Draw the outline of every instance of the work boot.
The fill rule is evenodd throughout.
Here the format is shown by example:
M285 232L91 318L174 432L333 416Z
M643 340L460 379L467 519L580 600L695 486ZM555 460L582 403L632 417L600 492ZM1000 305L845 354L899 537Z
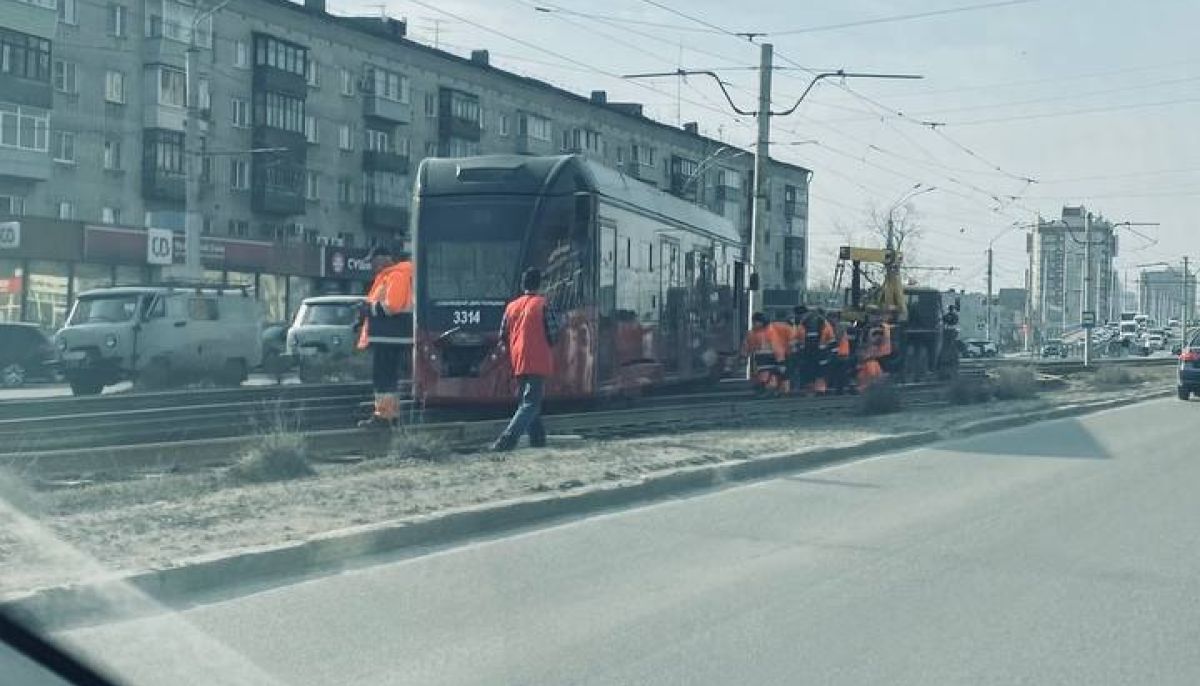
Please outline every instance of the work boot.
M378 415L372 415L372 416L357 423L358 428L367 429L391 429L394 425L394 420L390 420Z

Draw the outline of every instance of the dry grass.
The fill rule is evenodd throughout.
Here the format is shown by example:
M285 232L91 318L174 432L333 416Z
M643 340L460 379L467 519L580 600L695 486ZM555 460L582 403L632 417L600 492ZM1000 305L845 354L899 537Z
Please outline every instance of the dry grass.
M857 406L858 414L870 416L888 414L900 411L903 407L899 391L891 382L881 381L871 385L860 395Z
M959 376L950 381L946 391L946 397L948 402L953 405L967 405L987 402L991 400L993 391L990 382L985 378Z
M1032 367L1010 367L1000 369L996 372L993 383L995 397L1000 400L1016 400L1034 398L1038 393L1038 387L1035 372Z
M1144 378L1141 374L1124 366L1116 365L1109 365L1100 368L1090 377L1089 381L1091 386L1102 389L1109 389L1133 386L1142 382Z
M307 446L303 435L292 431L276 430L261 436L257 442L246 450L238 461L227 470L226 475L233 481L245 483L258 483L290 480L312 476L316 472L308 462Z

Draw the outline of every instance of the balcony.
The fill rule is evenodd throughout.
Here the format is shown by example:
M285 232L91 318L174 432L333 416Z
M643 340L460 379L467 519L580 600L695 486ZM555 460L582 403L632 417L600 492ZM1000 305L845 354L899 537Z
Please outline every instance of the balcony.
M5 147L0 150L0 177L10 177L38 181L44 181L50 178L53 166L51 158L47 152L43 152Z
M410 161L408 156L390 152L366 150L363 154L363 162L362 167L364 171L371 172L375 171L396 173L404 175L408 174Z
M53 91L51 83L16 77L6 74L0 74L0 98L6 102L46 109L51 109L53 102ZM3 7L4 0L0 0L0 7Z
M411 104L400 102L366 92L363 97L364 101L363 112L364 117L381 119L398 124L410 124L412 119L412 109Z
M267 65L256 64L253 69L253 90L258 91L269 91L306 99L308 90L305 76Z
M670 192L678 197L685 199L694 201L697 193L697 189L700 179L694 176L677 172L672 172L670 179Z
M143 168L142 181L142 189L143 197L147 199L181 202L185 201L185 175L156 168L147 164Z
M297 189L283 189L265 185L265 183L255 183L252 187L252 210L259 213L281 215L298 215L305 213L305 199L302 192Z
M443 114L440 118L439 127L439 138L443 139L450 138L459 138L476 141L481 138L481 126L480 121L451 116Z
M55 39L57 24L57 8L55 4L43 2L38 4L32 4L15 0L0 0L0 17L4 18L3 27L49 40Z
M518 154L537 155L543 155L552 153L552 142L535 138L525 135L518 135L515 137L516 143L516 151Z
M407 206L385 205L368 202L363 205L362 220L365 228L396 234L407 233L409 221L409 210Z

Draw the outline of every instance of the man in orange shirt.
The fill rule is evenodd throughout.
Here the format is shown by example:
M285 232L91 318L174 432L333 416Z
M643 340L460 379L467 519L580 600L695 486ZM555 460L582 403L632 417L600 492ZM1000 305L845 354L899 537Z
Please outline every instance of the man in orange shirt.
M545 382L554 372L553 346L557 341L559 330L558 316L545 297L537 292L541 286L541 272L530 267L522 275L523 294L507 304L501 324L500 345L508 351L513 375L519 383L518 391L519 405L508 425L492 446L493 452L506 452L514 449L522 435L528 433L531 447L543 447L546 442L546 433L541 418L541 409Z
M752 320L752 329L747 335L743 345L742 354L750 359L753 364L752 378L757 392L762 392L786 394L790 392L790 384L786 375L786 362L792 334L791 327L785 322L770 322L764 313L754 313Z
M404 256L397 262L393 252L385 246L377 246L369 251L365 259L371 262L376 275L361 310L361 327L357 344L358 349L370 349L372 356L372 373L374 397L374 412L370 418L358 423L363 428L390 427L399 419L400 396L397 389L400 373L410 369L413 340L412 317L413 295L413 264Z

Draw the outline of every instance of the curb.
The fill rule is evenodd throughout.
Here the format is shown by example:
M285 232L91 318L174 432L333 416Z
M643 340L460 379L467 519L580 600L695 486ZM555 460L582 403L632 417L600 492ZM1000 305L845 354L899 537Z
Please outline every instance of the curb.
M857 443L684 468L644 479L591 486L563 494L543 495L460 508L401 521L386 522L322 533L303 541L193 559L179 566L145 571L95 581L40 589L0 603L0 611L46 631L161 612L161 605L182 604L195 596L229 588L228 579L238 579L238 586L282 581L341 570L364 558L408 549L452 545L534 524L545 525L561 520L704 491L735 483L762 479L782 473L814 468L861 457L922 446L941 441L1086 414L1168 396L1170 392L1153 392L1141 397L1083 403L1041 412L1035 411L973 422L951 431L928 430L865 440Z

